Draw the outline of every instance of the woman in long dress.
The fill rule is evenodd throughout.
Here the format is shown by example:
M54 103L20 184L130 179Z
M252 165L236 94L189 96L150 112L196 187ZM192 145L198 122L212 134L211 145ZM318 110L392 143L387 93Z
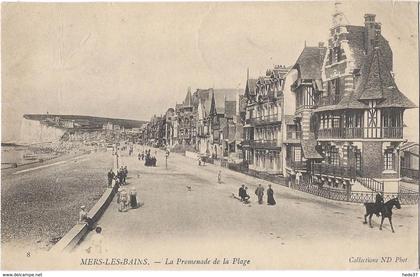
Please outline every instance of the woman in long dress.
M138 207L137 197L137 193L134 187L132 187L129 194L130 196L130 204L131 208L135 209L136 208Z
M272 187L271 189L271 185L269 185L269 188L267 190L267 204L270 205L276 205L276 202L274 198L274 193Z

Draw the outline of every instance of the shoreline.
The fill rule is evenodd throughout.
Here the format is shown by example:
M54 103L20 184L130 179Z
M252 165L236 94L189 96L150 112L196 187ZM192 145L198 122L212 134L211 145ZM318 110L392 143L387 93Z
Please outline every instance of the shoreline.
M113 165L113 159L110 152L97 151L90 154L83 152L72 155L64 155L44 163L35 163L12 169L4 170L2 177L1 195L2 199L2 247L20 248L35 252L40 251L47 251L77 223L79 209L82 204L89 210L95 205L106 189L106 173Z

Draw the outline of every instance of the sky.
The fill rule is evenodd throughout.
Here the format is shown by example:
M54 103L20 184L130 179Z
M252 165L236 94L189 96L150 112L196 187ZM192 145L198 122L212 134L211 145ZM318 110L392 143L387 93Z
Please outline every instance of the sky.
M257 77L276 64L293 65L305 45L314 46L319 42L327 40L334 6L333 2L321 2L205 3L31 3L2 3L2 141L16 140L19 135L22 115L26 113L43 113L76 114L147 120L155 114L161 114L184 99L188 88L244 88L248 67L251 77ZM389 42L394 53L394 71L398 88L415 103L419 103L417 32L417 3L352 1L343 1L342 9L349 24L363 25L364 13L375 13L377 21L382 23L382 33ZM418 109L406 111L406 134L409 139L418 141Z

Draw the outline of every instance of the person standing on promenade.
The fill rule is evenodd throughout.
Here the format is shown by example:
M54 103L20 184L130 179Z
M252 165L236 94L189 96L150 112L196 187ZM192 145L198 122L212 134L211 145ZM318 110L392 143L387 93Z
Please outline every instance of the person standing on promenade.
M299 185L300 185L302 176L302 173L299 171L297 171L296 174L296 184Z
M120 212L125 212L127 211L128 197L127 192L123 187L120 192L119 199L120 202L119 209Z
M111 168L110 171L108 173L108 187L112 187L112 181L114 180L115 176L115 174Z
M137 193L135 188L133 187L132 187L129 193L130 199L130 205L132 209L134 209L138 207L137 197Z
M125 185L126 183L126 179L128 175L128 170L126 165L123 169L123 181Z
M118 174L117 174L119 181L120 185L125 185L124 180L124 169L122 165L118 171Z
M258 203L261 204L263 203L264 189L260 183L255 191L255 193L258 197Z
M90 252L93 254L101 254L104 252L103 245L103 241L102 228L98 226L98 227L95 228L95 232L92 237L91 246Z
M217 175L218 181L218 183L221 184L222 182L221 170L218 171L218 177Z
M271 184L268 184L269 188L267 190L267 204L270 205L276 205L276 202L274 198L274 192L272 188L271 189Z

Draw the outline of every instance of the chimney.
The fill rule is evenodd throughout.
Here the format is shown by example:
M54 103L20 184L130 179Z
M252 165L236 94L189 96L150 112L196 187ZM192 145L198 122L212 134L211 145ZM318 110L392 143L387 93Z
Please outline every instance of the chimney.
M378 46L378 43L379 37L381 33L381 24L375 21L376 14L365 14L364 19L365 17L365 50L367 54L371 53L371 52L374 48Z

